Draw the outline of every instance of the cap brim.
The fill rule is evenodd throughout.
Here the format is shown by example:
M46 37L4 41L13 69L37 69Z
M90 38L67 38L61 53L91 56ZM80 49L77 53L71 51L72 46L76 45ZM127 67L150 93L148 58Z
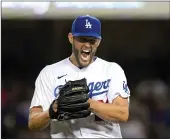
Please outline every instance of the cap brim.
M83 36L94 37L100 39L101 39L101 35L100 37L97 33L73 33L73 36L78 37L79 36Z

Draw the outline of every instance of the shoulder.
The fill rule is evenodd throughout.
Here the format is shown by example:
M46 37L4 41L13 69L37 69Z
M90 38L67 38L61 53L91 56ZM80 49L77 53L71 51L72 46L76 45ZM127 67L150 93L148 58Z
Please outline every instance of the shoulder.
M108 61L101 59L101 63L102 61L105 65L106 66L105 71L108 76L111 77L112 81L113 82L117 83L122 82L122 80L126 82L127 81L125 73L123 69L118 63L114 62Z
M117 63L115 62L105 60L101 58L98 58L98 62L104 67L108 69L107 70L111 71L114 72L112 71L117 72L124 72L123 68Z
M62 70L62 66L63 67L66 65L67 59L68 58L64 59L58 62L48 65L47 65L40 71L39 76L47 76L51 75L57 71L60 72L59 70Z

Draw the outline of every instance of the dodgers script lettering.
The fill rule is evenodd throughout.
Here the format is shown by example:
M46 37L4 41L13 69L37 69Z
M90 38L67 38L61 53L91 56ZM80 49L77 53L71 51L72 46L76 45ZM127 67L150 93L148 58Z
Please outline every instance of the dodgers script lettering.
M89 97L92 98L93 94L94 96L99 95L103 93L106 93L108 90L110 81L112 80L110 79L106 79L108 80L95 82L91 82L88 84L89 90ZM57 86L54 90L54 96L57 97L58 91L59 88L63 86L64 85L61 85Z

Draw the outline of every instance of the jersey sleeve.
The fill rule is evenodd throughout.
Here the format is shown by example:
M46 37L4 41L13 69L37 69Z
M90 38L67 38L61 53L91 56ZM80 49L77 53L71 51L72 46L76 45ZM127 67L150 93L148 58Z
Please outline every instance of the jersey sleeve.
M35 82L35 88L33 96L30 107L30 109L33 107L37 106L41 106L43 109L43 111L48 110L48 109L50 105L52 100L51 101L52 96L51 95L53 94L52 87L52 82L50 78L49 73L47 70L47 65L40 73L37 78Z
M130 91L127 84L127 80L123 69L117 64L111 69L111 73L110 73L112 76L109 87L108 95L107 93L108 101L110 103L112 103L113 99L114 99L118 96L120 96L124 98L128 98L128 102L129 101L130 93Z

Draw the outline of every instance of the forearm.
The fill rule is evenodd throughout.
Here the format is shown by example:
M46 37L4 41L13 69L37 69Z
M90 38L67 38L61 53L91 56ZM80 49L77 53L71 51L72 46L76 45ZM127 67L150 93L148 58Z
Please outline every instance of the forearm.
M110 122L119 123L119 120L116 119L105 115L101 113L94 111L96 112L93 111L95 114L97 116L103 120L106 121Z
M30 130L37 131L41 130L45 128L49 125L50 117L49 116L49 112L47 111L43 111L45 112L39 112L31 114L29 118L29 122L28 125Z
M105 120L110 121L118 121L123 122L127 121L128 117L128 108L127 106L123 106L111 104L108 104L100 102L93 100L91 100L90 103L90 108L92 112L93 112L100 117Z

